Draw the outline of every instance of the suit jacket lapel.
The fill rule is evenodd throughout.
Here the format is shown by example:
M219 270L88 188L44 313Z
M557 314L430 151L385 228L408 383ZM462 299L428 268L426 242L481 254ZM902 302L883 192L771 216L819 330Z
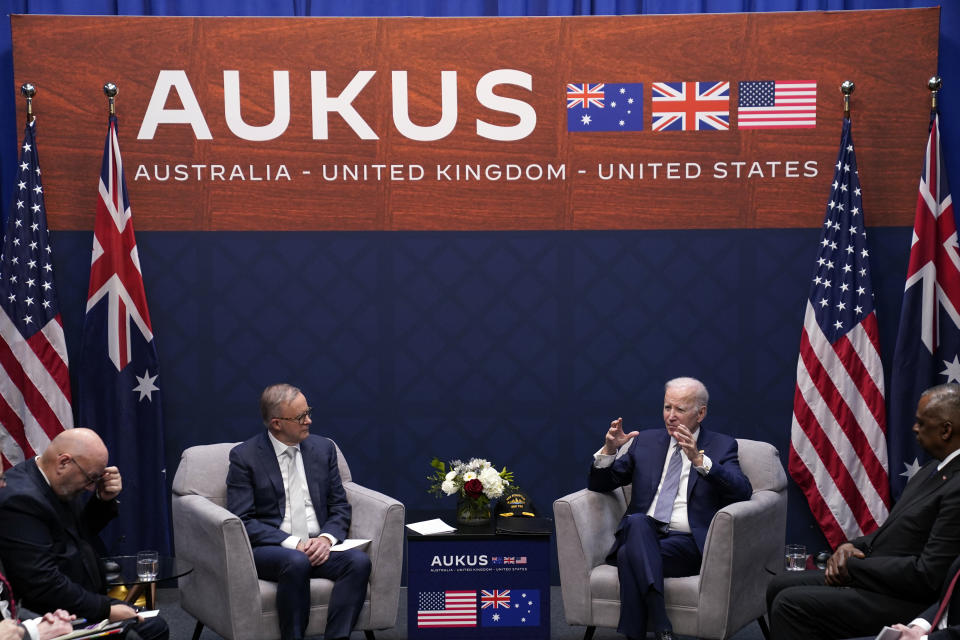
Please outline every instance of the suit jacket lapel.
M667 449L671 446L671 440L669 435L665 429L657 436L658 445L657 450L659 457L655 459L653 467L656 470L650 474L650 487L651 505L652 500L655 496L663 474L666 460Z
M957 471L957 462L960 458L955 458L942 470L936 472L936 466L941 462L933 459L919 469L915 477L909 482L896 506L906 506L917 500L925 497L936 490Z
M286 497L278 457L272 443L266 431L264 431L258 445L262 453L261 459L264 465L267 476L274 490L277 500L278 509L281 519L284 517L286 502Z
M691 467L689 474L687 488L687 499L689 504L692 493L695 485L700 479L700 473ZM701 426L699 429L699 434L697 437L697 446L699 450L706 451L710 446L710 436Z
M321 466L316 459L317 452L310 439L308 438L301 442L301 452L308 489L315 511L322 502L321 497L318 493L321 483L318 477L321 472L319 467Z

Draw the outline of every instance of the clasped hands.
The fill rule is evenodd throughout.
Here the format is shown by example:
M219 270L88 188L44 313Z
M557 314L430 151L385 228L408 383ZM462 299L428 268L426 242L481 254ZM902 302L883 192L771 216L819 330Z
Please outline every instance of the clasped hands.
M326 562L329 557L331 545L331 541L326 536L319 536L315 538L310 538L306 541L302 540L297 544L297 549L303 552L307 555L312 566L318 566Z

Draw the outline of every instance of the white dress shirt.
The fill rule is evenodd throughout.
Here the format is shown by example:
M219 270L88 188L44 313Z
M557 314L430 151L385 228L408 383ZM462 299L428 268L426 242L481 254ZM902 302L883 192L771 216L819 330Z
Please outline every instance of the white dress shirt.
M279 528L286 533L291 533L291 510L288 471L289 460L286 451L288 446L274 437L272 433L268 432L268 436L277 456L285 495L285 506L283 519ZM321 533L319 524L312 503L304 469L302 451L300 455L296 456L295 461L298 468L300 480L303 484L303 493L306 497L306 517L308 533L311 538L321 535L329 540L332 546L339 541L329 533ZM291 535L280 544L286 548L295 549L300 540L297 536ZM299 445L293 445L299 450Z
M681 477L669 524L669 529L687 533L691 531L687 514L687 492L689 476L691 468L695 469L702 475L706 475L712 466L712 462L706 454L701 454L703 458L702 466L694 467L688 457L681 451ZM652 517L655 510L658 498L666 475L670 460L678 443L672 436L665 454L665 459L661 476L656 492L647 511L647 515ZM616 454L611 455L603 454L601 449L594 454L594 467L599 468L605 468L611 466L616 458ZM693 433L694 442L698 441L699 429Z

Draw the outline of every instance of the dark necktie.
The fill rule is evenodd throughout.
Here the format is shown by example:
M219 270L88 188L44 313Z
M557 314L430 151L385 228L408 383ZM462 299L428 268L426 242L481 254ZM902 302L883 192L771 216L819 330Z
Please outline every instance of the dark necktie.
M944 615L957 582L960 577L960 570L954 576L945 593L940 605L932 622L931 623L931 630L935 630L938 624Z
M670 459L653 515L654 519L665 524L669 524L675 500L677 495L681 477L682 465L681 453L679 445L675 445L673 454Z

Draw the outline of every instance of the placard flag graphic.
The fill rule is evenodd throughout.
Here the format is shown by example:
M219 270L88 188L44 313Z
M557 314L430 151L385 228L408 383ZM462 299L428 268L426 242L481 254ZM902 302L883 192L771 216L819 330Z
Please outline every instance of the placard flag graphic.
M790 474L804 492L811 509L830 545L834 547L845 541L874 530L886 519L890 502L885 433L884 384L879 345L879 333L871 282L865 223L850 120L844 119L840 146L804 318L797 369L789 464Z
M439 592L420 592L418 597L417 628L468 627L477 627L477 592L464 590L448 590Z
M916 442L912 428L917 404L923 391L936 384L960 382L960 254L958 250L957 227L940 139L938 114L932 113L919 189L911 248L891 377L889 448L892 469L891 483L894 496L899 496L906 482L919 468L927 456Z
M117 117L111 115L104 148L95 221L88 297L83 326L78 392L78 417L81 424L97 430L108 447L110 464L118 466L123 478L122 500L126 503L102 536L112 556L150 548L166 555L170 549L163 425L157 351L150 319L119 146Z
M568 83L566 87L565 98L567 102L568 132L602 131L643 131L643 83Z
M52 253L47 225L41 174L35 138L36 119L26 125L22 144L14 202L0 252L0 461L3 469L41 453L58 433L73 426L67 352L53 276Z
M483 605L481 612L481 625L485 627L499 627L516 626L535 627L540 625L540 592L536 589L521 589L513 588L509 590L481 590L481 598ZM497 603L494 607L493 601Z
M760 128L812 128L816 126L816 107L817 93L815 81L747 81L738 83L738 129Z
M652 89L652 131L693 130L728 130L730 113L729 99L730 95L730 82L654 82Z

